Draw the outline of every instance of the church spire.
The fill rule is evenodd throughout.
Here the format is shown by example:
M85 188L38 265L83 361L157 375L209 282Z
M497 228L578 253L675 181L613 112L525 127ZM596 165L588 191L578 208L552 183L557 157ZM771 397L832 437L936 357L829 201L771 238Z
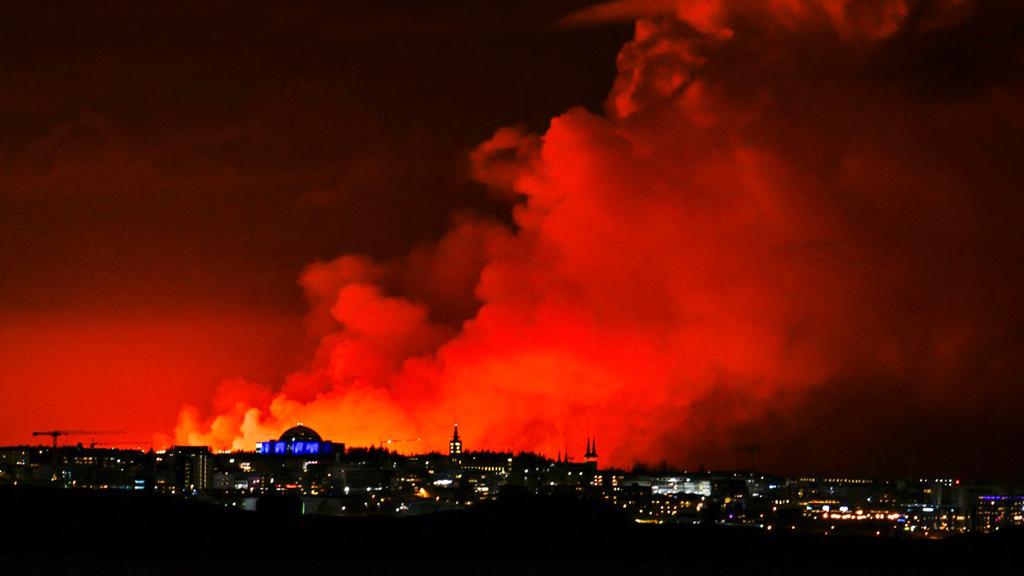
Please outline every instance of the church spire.
M587 447L586 452L584 457L586 462L596 462L598 457L596 447L596 437L593 438L588 435L587 440Z
M452 439L450 440L449 451L449 456L459 456L462 452L462 442L459 436L458 426L457 422L454 426L454 429Z

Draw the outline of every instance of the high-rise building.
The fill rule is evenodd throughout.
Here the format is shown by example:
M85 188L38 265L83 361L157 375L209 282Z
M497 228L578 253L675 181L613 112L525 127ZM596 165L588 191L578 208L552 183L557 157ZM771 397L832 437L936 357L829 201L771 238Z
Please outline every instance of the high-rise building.
M176 446L167 451L168 458L171 468L174 488L183 492L195 492L207 489L210 485L213 471L212 466L210 449L205 446Z

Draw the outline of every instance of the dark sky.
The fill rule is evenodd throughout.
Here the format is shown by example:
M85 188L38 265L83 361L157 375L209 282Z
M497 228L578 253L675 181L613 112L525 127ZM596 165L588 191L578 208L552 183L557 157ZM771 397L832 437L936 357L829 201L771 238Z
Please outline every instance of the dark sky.
M1 300L6 311L117 306L256 304L296 313L303 310L295 275L309 261L354 251L388 258L441 234L456 208L499 213L466 177L467 152L505 123L544 129L550 117L578 104L598 108L614 77L614 54L628 37L629 26L571 29L555 26L556 20L580 6L580 2L380 2L306 3L300 8L273 3L179 3L158 7L126 3L8 6L0 23L2 86L0 93L0 182Z

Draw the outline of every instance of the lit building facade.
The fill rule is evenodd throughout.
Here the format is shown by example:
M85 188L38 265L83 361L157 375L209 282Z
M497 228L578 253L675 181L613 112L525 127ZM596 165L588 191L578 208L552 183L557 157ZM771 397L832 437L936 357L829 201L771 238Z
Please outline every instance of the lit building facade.
M1024 526L1024 496L991 495L977 497L974 521L976 530L983 533L992 533L1006 527L1017 527Z
M166 457L170 465L173 486L176 491L188 493L193 493L207 489L211 484L213 472L210 449L205 446L176 446L167 451Z

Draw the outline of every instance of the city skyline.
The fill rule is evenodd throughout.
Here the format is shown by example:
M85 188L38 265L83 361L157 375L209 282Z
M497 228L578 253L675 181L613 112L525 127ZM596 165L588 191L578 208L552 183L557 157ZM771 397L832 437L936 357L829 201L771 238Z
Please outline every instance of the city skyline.
M419 438L397 439L384 437L371 444L350 444L341 439L323 437L312 427L300 421L280 433L248 445L217 449L208 445L172 443L161 447L149 441L126 441L121 439L127 432L116 430L45 430L32 432L31 438L49 437L50 445L39 440L0 446L0 449L34 449L38 448L146 452L162 454L179 449L202 449L218 455L244 454L291 455L310 457L330 457L335 453L344 454L347 448L357 451L376 450L399 457L447 456L455 458L464 451L468 453L529 456L544 459L553 463L601 465L600 469L614 471L645 471L665 473L704 474L722 473L763 474L780 477L801 478L851 478L864 480L937 479L957 483L963 482L1000 483L1019 487L1024 493L1024 471L1001 476L955 474L938 470L930 474L904 475L894 473L870 474L866 472L825 470L810 467L796 470L780 471L757 467L753 457L748 465L713 469L700 462L688 466L663 460L657 461L634 461L625 465L609 465L601 460L597 447L598 434L587 433L575 444L551 454L540 452L477 444L465 444L457 422L452 423L449 436L431 439ZM744 451L756 453L757 446L745 446ZM307 442L317 445L306 447Z
M878 478L804 475L794 478L755 471L685 471L662 466L634 466L630 471L600 466L595 438L587 436L585 456L579 461L561 453L555 458L524 452L477 450L464 446L458 426L454 424L447 453L399 453L386 444L355 448L324 437L308 426L298 424L248 450L213 452L206 446L176 446L156 452L89 445L0 447L0 490L49 488L151 495L196 501L221 508L287 516L392 517L433 515L521 498L570 498L640 524L716 526L823 535L856 535L880 538L939 540L973 533L992 534L1024 527L1024 477L1008 482L947 477L917 478Z

